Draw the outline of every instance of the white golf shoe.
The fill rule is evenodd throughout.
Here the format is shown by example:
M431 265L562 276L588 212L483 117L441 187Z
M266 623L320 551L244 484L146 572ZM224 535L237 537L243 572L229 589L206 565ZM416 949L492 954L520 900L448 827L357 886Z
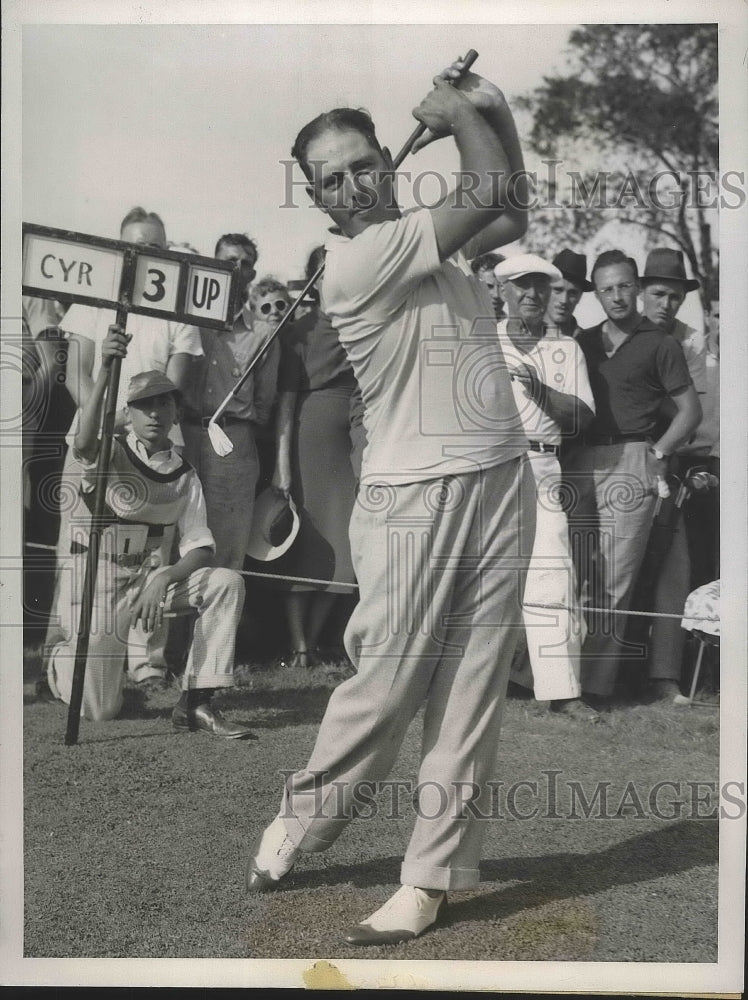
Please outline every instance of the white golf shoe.
M253 855L246 864L246 888L248 892L259 892L275 888L286 874L291 871L299 852L288 836L282 819L278 815L263 832L253 848Z
M343 939L346 943L354 945L374 945L395 944L415 938L434 925L446 906L446 892L440 892L433 897L426 890L404 884L384 905L364 921L350 928L344 935Z

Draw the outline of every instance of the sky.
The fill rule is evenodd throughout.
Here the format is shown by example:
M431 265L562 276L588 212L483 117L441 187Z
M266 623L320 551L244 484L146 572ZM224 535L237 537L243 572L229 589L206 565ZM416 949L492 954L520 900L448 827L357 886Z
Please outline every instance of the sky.
M209 256L219 235L228 231L249 232L260 245L259 275L271 272L284 279L300 277L307 252L324 237L326 218L310 205L296 168L290 165L290 148L299 128L322 111L339 105L365 106L375 119L382 142L398 151L417 123L410 113L432 86L432 76L471 46L480 52L475 70L502 87L510 99L537 86L541 75L562 67L569 25L179 25L28 25L23 31L23 221L116 238L124 212L137 203L162 215L171 241L187 241ZM458 165L452 142L447 139L406 160L402 168L454 171Z
M285 281L302 277L308 252L325 238L327 219L309 203L298 167L290 161L290 148L299 129L323 110L342 105L366 108L374 118L381 141L397 152L415 127L412 110L431 87L433 75L471 47L480 53L474 70L502 87L512 107L518 95L530 93L546 76L566 70L566 44L574 23L356 24L39 23L23 25L21 43L22 141L22 221L99 236L118 237L121 218L135 204L156 212L164 219L168 238L212 256L217 238L225 232L247 232L259 245L258 277L271 274ZM401 169L423 174L420 196L425 200L438 194L437 174L452 182L459 163L452 140L446 139L405 160ZM583 327L604 318L595 296L586 295L576 313ZM682 308L681 318L699 327L703 320L697 292L690 294ZM644 260L642 236L629 228L627 252ZM401 205L410 207L414 189L403 182L400 186ZM526 167L536 169L541 161L525 146ZM530 125L529 115L517 113L520 137ZM590 265L601 247L589 246Z

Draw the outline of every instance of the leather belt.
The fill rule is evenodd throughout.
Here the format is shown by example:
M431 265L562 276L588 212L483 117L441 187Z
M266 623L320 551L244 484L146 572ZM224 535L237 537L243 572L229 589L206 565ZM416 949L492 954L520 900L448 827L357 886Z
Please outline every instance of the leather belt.
M645 442L649 440L648 436L644 434L622 434L618 435L587 435L584 442L590 445L611 445L629 442Z
M214 422L211 417L204 417L200 418L194 417L184 417L184 422L192 425L199 426L206 430L211 421L222 428L228 424L245 423L250 423L245 418L229 415L221 415Z
M558 445L550 444L534 440L529 440L529 446L530 450L542 453L549 453L558 456L560 452L560 449Z

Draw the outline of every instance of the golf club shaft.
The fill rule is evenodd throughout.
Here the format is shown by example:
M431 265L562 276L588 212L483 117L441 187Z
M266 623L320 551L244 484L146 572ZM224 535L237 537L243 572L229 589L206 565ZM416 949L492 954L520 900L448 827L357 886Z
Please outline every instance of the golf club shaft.
M393 165L396 170L399 167L411 150L416 141L427 131L427 126L420 122L406 141L402 148L393 161ZM477 51L471 48L466 54L465 58L461 60L464 64L460 74L461 78L466 73L467 73L478 57Z
M276 337L289 321L305 296L323 274L325 266L323 262L291 305L265 343L252 360L233 388L214 413L212 418L213 422L220 416L231 400L244 384L253 370L265 354ZM393 165L396 170L410 152L415 142L426 132L426 127L422 122L417 127L411 134L393 161ZM466 73L478 58L477 50L470 49L463 60L462 76Z

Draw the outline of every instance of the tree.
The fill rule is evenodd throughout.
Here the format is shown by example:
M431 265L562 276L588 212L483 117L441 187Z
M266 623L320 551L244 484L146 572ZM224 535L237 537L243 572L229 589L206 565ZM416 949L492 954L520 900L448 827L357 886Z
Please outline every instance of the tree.
M707 309L710 298L717 298L717 254L713 246L709 210L716 207L718 170L717 24L601 25L586 26L572 31L568 42L569 74L544 78L541 86L518 102L534 116L528 144L543 158L558 159L563 143L571 141L585 150L586 171L577 175L576 196L589 194L600 175L607 175L608 191L615 190L612 199L591 205L578 196L567 210L607 221L611 216L673 242L682 249L701 284L702 302Z

